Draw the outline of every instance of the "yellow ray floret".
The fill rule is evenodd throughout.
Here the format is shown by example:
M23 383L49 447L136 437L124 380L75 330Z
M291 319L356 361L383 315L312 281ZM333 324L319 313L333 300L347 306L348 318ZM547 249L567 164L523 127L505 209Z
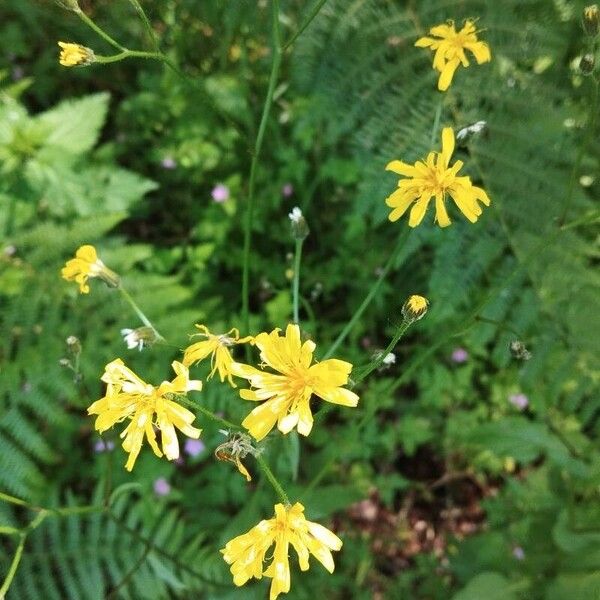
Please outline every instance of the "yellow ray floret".
M241 390L240 395L243 399L263 402L248 415L242 423L256 440L262 440L276 424L280 431L286 434L296 427L299 433L307 437L313 427L313 418L309 403L313 394L328 402L353 407L357 405L359 398L355 393L343 387L347 383L352 367L350 363L335 359L329 359L311 365L315 344L311 340L301 343L299 325L289 324L283 337L279 335L280 330L276 329L269 333L262 333L254 338L254 343L260 350L260 356L265 366L269 367L277 373L267 372L245 364L233 363L232 370L235 375L246 378L254 389Z
M415 46L425 48L429 47L434 53L433 68L439 72L438 89L445 92L451 84L455 72L459 65L466 67L470 64L465 52L467 50L473 54L478 64L491 61L491 53L488 45L478 39L475 25L472 20L467 20L461 30L457 32L452 21L431 28L429 33L432 37L425 36L416 41Z
M169 461L179 458L179 445L175 428L191 438L198 439L202 430L190 426L196 416L172 399L173 395L182 395L192 390L202 390L201 381L190 380L187 367L176 361L171 363L176 375L172 382L164 381L157 387L147 384L128 368L121 359L117 359L106 365L102 379L107 385L106 395L88 408L88 414L98 415L95 422L95 429L100 433L125 420L130 421L119 437L124 438L122 448L130 454L126 464L126 470L131 471L141 448L145 436L156 455L160 457L164 454ZM155 428L160 431L162 452L157 443Z
M75 258L69 260L61 270L61 276L68 281L75 281L79 286L81 293L89 293L89 286L87 282L89 278L97 277L101 279L111 287L115 287L119 285L119 279L118 275L104 265L104 263L98 258L96 250L93 245L82 245L76 252Z
M242 586L252 578L261 579L263 575L272 579L269 600L275 600L279 594L289 592L291 584L289 560L290 544L298 555L300 568L303 572L309 569L309 557L311 553L331 574L335 567L331 551L339 551L343 542L331 531L319 524L306 520L303 504L297 503L292 506L285 507L282 503L274 506L275 517L261 522L246 533L228 542L222 551L225 561L229 564L235 585ZM266 557L268 550L275 543L274 551ZM272 560L266 569L264 560Z
M59 41L58 44L61 49L59 60L60 64L67 67L80 66L85 66L94 62L96 58L92 49L79 44Z
M204 341L196 342L184 350L183 364L187 366L197 363L201 361L210 355L212 369L208 378L210 378L218 371L222 383L227 378L230 384L235 387L232 377L231 365L234 363L230 350L233 345L247 343L252 343L254 337L250 336L240 338L238 329L234 328L225 334L216 335L211 333L205 325L194 325L199 329L200 333L195 335L204 337Z
M441 228L451 224L446 207L446 199L448 194L468 220L475 223L482 212L479 201L489 207L490 200L485 191L473 185L468 176L457 176L464 163L458 160L450 167L450 160L454 150L455 142L453 129L444 127L442 134L442 152L429 152L425 161L417 161L413 166L398 160L393 160L385 168L406 178L399 181L397 190L386 199L386 204L393 209L388 217L391 222L398 220L413 204L409 218L409 227L415 227L421 223L431 199L435 197L436 221Z

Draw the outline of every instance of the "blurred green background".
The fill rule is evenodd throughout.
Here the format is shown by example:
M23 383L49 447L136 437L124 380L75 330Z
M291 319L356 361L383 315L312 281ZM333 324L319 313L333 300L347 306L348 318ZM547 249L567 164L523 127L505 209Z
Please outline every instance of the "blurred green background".
M492 51L492 63L459 70L442 108L440 124L458 129L484 119L488 127L457 150L475 184L485 187L493 202L474 226L455 213L449 229L435 227L431 213L411 235L382 289L336 355L361 366L385 346L399 323L403 299L416 292L430 298L430 309L395 349L396 361L361 384L359 409L333 409L308 438L271 435L263 453L292 497L305 503L308 517L334 529L345 541L332 576L314 562L306 574L294 568L289 599L330 598L501 599L587 600L600 598L599 287L597 234L600 150L592 101L593 80L578 71L579 56L597 49L580 27L584 2L564 0L330 0L285 56L258 171L250 289L252 333L284 325L291 319L290 271L294 244L287 214L301 206L311 230L304 247L301 282L303 328L315 339L321 357L375 282L407 220L389 224L384 200L398 180L383 168L391 158L411 162L427 155L439 95L429 53L412 45L431 25L474 17ZM157 62L138 59L71 69L59 66L57 40L78 42L106 55L111 49L71 12L48 0L3 0L0 9L0 456L0 491L45 508L95 504L114 489L112 512L49 517L29 535L7 599L266 598L266 581L235 589L218 548L273 512L274 492L249 460L254 481L247 485L231 465L213 460L213 449L225 439L213 424L201 420L203 445L186 448L178 464L157 459L146 447L129 475L116 431L100 440L85 409L103 393L99 377L106 363L119 356L149 383L170 378L169 366L199 322L218 332L240 326L243 222L250 163L271 65L270 2L169 0L142 2L165 53L190 78L187 82ZM59 277L60 267L83 243L92 243L172 345L128 351L118 331L140 325L120 296L95 280L87 297ZM128 0L85 0L80 7L129 49L152 49L142 24ZM238 423L250 409L234 390L211 379L197 398ZM288 40L316 3L291 0L282 4L281 28ZM0 534L27 527L36 513L0 501ZM0 582L6 577L20 537L0 535ZM70 357L65 338L77 335L82 345L78 376L58 362ZM509 349L515 339L525 344L532 358L519 360ZM567 230L558 229L566 198L572 194ZM191 372L205 380L204 364Z

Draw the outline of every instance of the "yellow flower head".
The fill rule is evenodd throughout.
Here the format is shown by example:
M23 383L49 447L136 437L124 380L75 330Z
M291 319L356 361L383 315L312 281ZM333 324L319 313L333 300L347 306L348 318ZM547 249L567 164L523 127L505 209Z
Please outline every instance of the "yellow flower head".
M116 287L120 284L118 275L106 267L102 261L98 258L96 250L92 245L84 245L79 248L76 253L75 258L69 260L61 270L61 274L64 279L68 281L74 281L79 284L80 293L89 293L89 287L87 283L88 278L99 277L111 287Z
M95 62L95 55L92 49L79 44L59 41L58 44L61 49L59 61L62 66L70 67L77 66L86 66L94 62Z
M388 218L392 222L398 220L414 201L409 218L409 227L416 227L423 219L431 198L435 197L436 219L439 227L445 227L451 224L445 204L447 194L449 194L457 206L469 221L475 223L482 212L478 200L489 206L490 200L485 191L473 185L468 176L457 176L464 163L458 160L450 167L450 160L454 150L455 142L453 129L444 127L442 134L442 152L429 152L426 161L418 161L412 166L399 160L393 160L385 168L407 178L399 181L397 190L386 199L386 204L393 209Z
M231 571L235 585L242 586L251 578L261 579L263 575L272 578L270 590L270 600L275 600L279 594L289 592L291 582L288 556L290 543L298 555L300 568L303 572L309 569L309 557L311 553L331 574L335 567L331 550L338 551L342 546L342 541L332 532L319 524L307 520L304 516L304 505L297 503L292 506L285 507L282 503L274 506L275 517L261 522L246 533L228 542L222 552L227 563L231 565ZM271 545L275 544L271 562L265 570L264 566L265 556Z
M146 383L125 366L121 359L117 359L106 365L102 379L107 385L106 395L88 408L88 414L98 415L95 422L95 429L101 433L127 418L130 422L120 435L124 440L122 446L129 455L126 465L126 470L131 471L141 448L145 435L156 456L162 457L163 452L169 461L179 458L179 446L175 427L189 437L197 439L202 431L191 426L196 416L169 397L175 394L184 394L189 391L203 389L200 381L190 380L187 367L176 361L172 363L176 376L171 382L165 381L156 387ZM161 451L156 441L155 427L161 432Z
M491 61L491 55L489 47L486 43L478 40L475 24L472 20L467 20L461 30L457 32L452 21L431 28L429 33L439 39L425 36L416 41L415 46L424 48L428 47L435 52L433 63L433 68L439 72L438 89L445 92L450 85L456 70L461 63L465 67L470 65L464 50L472 52L478 64Z
M425 297L418 295L411 295L404 304L402 308L402 314L405 320L413 322L420 319L424 316L428 309L429 302Z
M211 354L211 365L212 369L208 377L211 378L217 370L222 383L227 378L229 382L233 387L238 387L233 383L231 366L234 362L229 348L235 344L252 343L254 337L250 336L239 338L239 332L235 327L225 334L216 335L211 333L205 325L195 325L202 333L194 334L207 338L202 341L192 344L184 351L183 364L187 366L200 362Z
M330 359L311 365L315 344L310 340L301 344L299 325L289 324L286 330L285 336L280 336L278 328L269 333L262 333L255 337L255 344L260 349L262 362L279 374L272 374L244 364L234 363L232 367L233 373L248 380L255 390L240 390L240 396L244 399L254 401L265 401L251 412L242 423L257 440L263 439L276 424L279 430L286 435L296 426L299 433L307 437L314 424L309 402L313 393L328 402L353 407L358 404L358 395L340 386L346 385L353 364L335 359Z

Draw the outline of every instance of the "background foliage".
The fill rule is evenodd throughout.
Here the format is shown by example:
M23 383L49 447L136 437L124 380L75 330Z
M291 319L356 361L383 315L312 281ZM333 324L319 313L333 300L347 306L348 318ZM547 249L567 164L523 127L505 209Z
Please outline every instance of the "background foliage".
M307 439L272 437L264 453L293 498L301 498L311 519L331 524L345 540L332 577L314 564L308 574L294 573L291 598L308 598L325 590L334 598L600 599L599 306L598 250L589 220L597 217L599 145L587 119L591 83L572 66L586 45L579 21L583 3L566 0L446 1L330 0L285 57L260 165L251 275L252 331L284 325L291 317L289 209L300 205L311 227L302 262L303 325L324 352L372 285L406 223L389 224L384 200L397 181L382 168L392 158L414 161L429 151L433 117L440 98L427 52L413 48L414 40L436 22L477 16L493 54L492 64L460 71L442 107L441 124L459 128L484 119L488 129L459 150L473 181L487 190L494 202L475 226L457 216L450 228L441 231L430 222L413 231L382 289L338 353L355 364L364 364L393 335L404 297L417 292L431 299L431 309L396 349L397 363L362 383L360 410L332 410ZM102 393L99 377L105 364L119 355L148 381L161 381L198 321L222 331L239 324L242 226L250 160L270 68L268 3L144 2L164 49L195 83L188 83L157 63L136 60L67 71L56 63L55 40L77 41L108 54L103 42L70 13L49 2L6 0L0 8L0 229L4 235L0 269L0 490L46 508L96 504L114 489L112 513L52 514L27 537L24 556L7 598L263 598L263 581L236 591L217 548L272 511L273 490L257 475L250 486L211 453L224 437L211 423L203 423L205 451L176 465L143 453L130 476L114 433L115 451L95 451L98 439L84 410ZM58 277L60 267L81 243L93 243L172 344L140 353L126 350L118 330L138 324L120 297L98 283L86 297ZM148 47L143 28L129 3L89 1L81 7L116 38L132 48ZM214 380L206 383L201 402L237 421L248 411L235 392ZM584 149L568 220L585 224L557 233L577 154ZM283 6L282 27L288 39L312 5L291 1ZM32 512L0 503L0 526L14 529L31 523ZM59 365L70 334L82 342L79 377ZM0 574L5 575L19 540L7 534L0 539ZM518 336L533 354L529 362L512 358L508 344ZM210 192L218 182L229 186L230 199L215 203ZM158 497L152 486L160 476L170 481L170 494ZM529 406L520 411L508 397L525 393ZM464 364L451 360L457 346L469 352Z

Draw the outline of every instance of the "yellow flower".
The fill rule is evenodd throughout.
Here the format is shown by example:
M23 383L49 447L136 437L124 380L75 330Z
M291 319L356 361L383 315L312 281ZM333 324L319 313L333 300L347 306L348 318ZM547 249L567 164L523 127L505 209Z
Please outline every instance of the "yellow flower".
M205 340L190 345L184 352L183 364L188 366L201 361L211 354L211 365L212 369L208 377L211 378L217 370L222 383L227 378L229 382L233 387L238 387L233 383L231 366L234 362L229 349L231 346L248 342L252 343L253 337L249 336L242 338L239 337L239 332L235 327L225 334L217 335L211 334L206 326L195 324L201 333L197 334L206 338Z
M412 166L399 160L393 160L385 168L407 178L399 181L397 190L386 199L386 204L393 209L388 218L392 222L398 220L414 201L410 214L409 227L415 227L421 223L432 197L435 197L437 223L441 228L451 224L445 205L446 195L450 195L457 206L469 221L476 222L482 211L477 201L489 206L490 200L485 191L479 187L473 186L468 176L457 176L464 163L458 159L452 166L449 165L455 143L453 129L444 127L442 134L442 152L429 152L426 161L418 161Z
M251 412L242 423L257 440L263 439L276 424L279 430L286 435L296 426L299 433L307 437L313 427L313 419L309 403L312 393L329 402L352 407L358 404L358 395L342 387L347 383L352 367L350 363L335 359L330 359L311 365L315 344L311 340L301 344L299 326L291 323L286 330L285 336L280 336L278 328L269 333L261 333L253 339L261 352L260 356L264 364L281 374L272 374L244 364L234 363L231 369L235 375L246 378L256 390L240 390L240 396L244 399L254 401L266 401Z
M289 592L291 582L288 556L290 543L298 555L300 568L303 572L309 569L309 557L311 553L331 574L335 567L331 550L338 551L342 546L342 541L332 532L319 524L307 520L304 516L304 505L297 503L292 506L285 507L282 503L274 506L275 517L261 522L246 533L228 542L222 552L227 563L231 565L230 569L235 585L242 586L251 578L261 579L263 575L272 578L270 590L270 600L275 600L279 594ZM268 558L273 560L265 570L264 566L265 556L271 545L275 544L274 552Z
M98 415L95 422L95 429L101 433L124 420L129 419L129 423L120 436L124 440L122 446L129 456L125 469L131 471L141 448L145 435L156 456L161 457L164 453L169 461L179 458L179 446L175 427L189 437L197 439L202 431L191 426L196 416L171 399L170 395L183 394L192 390L202 390L201 381L190 380L187 367L176 361L172 363L176 376L171 382L163 381L158 388L146 383L125 366L121 359L117 359L106 365L102 379L107 385L106 395L88 408L88 414ZM155 427L161 432L161 451L156 441Z
M430 47L435 53L432 67L440 73L438 84L439 91L445 91L449 88L455 72L461 63L465 68L470 65L464 50L472 52L478 64L491 61L491 55L489 47L486 43L478 40L475 25L472 20L467 20L461 30L457 32L452 21L431 28L429 34L441 39L435 39L431 37L422 37L416 41L415 46L420 47Z
M98 257L94 246L88 245L84 245L79 248L76 253L75 258L69 260L61 270L61 274L64 279L68 281L74 281L79 284L81 293L89 293L89 287L87 283L88 278L99 277L111 287L116 287L120 284L118 275L106 267Z
M427 312L429 303L427 299L419 295L411 295L404 304L402 308L402 314L405 320L413 322L422 318L425 314Z
M60 64L67 67L80 66L85 66L95 62L95 55L92 49L79 44L59 41L58 44L61 49L59 60Z

